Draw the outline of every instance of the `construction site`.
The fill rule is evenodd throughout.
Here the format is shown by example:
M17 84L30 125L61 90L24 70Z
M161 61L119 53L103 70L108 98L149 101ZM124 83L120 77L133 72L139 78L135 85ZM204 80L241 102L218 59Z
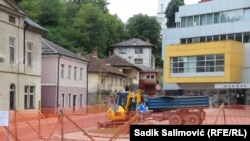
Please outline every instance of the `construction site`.
M154 102L150 102L150 97L147 105L150 112L142 111L138 106L142 100L137 96L141 93L136 94L127 92L129 93L125 93L126 101L122 100L124 93L119 94L121 97L118 96L116 102L107 104L92 105L77 107L49 108L43 108L38 110L20 111L13 110L9 111L8 125L4 126L0 126L0 140L3 141L80 141L127 141L130 139L129 135L130 125L181 125L185 126L190 125L235 125L250 124L250 106L244 105L224 105L224 103L216 107L212 107L208 105L202 105L207 102L203 97L197 97L205 102L201 103L190 102L193 98L178 98L177 100L182 102L178 103L180 107L173 108L173 103L176 99L172 97L164 98L164 101L172 102L172 105L163 105L166 106L170 106L168 110L153 112L150 108ZM161 105L157 98L151 98L155 101L159 104L153 107L155 108ZM136 104L136 108L132 111L130 107L134 104ZM190 108L190 103L194 106ZM136 98L136 102L132 100ZM124 105L119 102L124 102ZM199 107L197 112L197 106Z

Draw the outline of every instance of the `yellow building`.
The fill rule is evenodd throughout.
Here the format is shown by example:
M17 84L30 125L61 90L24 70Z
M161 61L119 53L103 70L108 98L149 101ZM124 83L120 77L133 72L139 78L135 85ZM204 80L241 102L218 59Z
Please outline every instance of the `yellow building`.
M206 1L201 0L199 3L190 5L184 5L179 7L179 11L175 13L175 19L176 27L169 27L162 31L162 58L164 62L164 78L163 89L166 95L172 94L179 95L208 95L210 98L211 105L220 105L222 102L228 105L235 104L250 104L250 63L248 60L250 56L250 4L249 0L214 0Z

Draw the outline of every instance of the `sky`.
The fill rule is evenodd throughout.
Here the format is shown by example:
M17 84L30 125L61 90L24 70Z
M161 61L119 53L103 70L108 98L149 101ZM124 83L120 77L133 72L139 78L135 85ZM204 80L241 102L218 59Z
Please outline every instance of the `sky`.
M125 24L127 20L134 15L136 15L140 13L144 15L152 16L156 16L157 14L158 0L108 0L106 1L110 3L108 6L109 12L114 15L115 13ZM194 4L199 2L201 0L184 0L186 5L190 4Z

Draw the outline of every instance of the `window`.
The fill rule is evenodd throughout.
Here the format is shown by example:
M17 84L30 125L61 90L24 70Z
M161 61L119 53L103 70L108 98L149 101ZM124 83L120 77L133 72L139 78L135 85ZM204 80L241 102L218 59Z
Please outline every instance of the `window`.
M80 106L84 105L83 104L83 94L80 94Z
M211 42L212 40L212 36L207 36L206 40L208 41L206 42Z
M122 78L120 78L120 86L122 86Z
M31 66L32 64L32 52L33 44L32 43L28 43L27 54L27 60L28 58L27 62L28 60L28 65Z
M68 66L68 79L71 79L71 66Z
M182 39L180 40L181 44L186 44L186 39Z
M115 77L115 86L117 86L117 77Z
M175 57L171 58L171 68L173 68L173 73L183 73L184 72L184 68L187 58L185 57Z
M242 42L242 34L241 33L237 33L236 35L235 33L235 40L237 41Z
M61 101L61 106L64 107L65 105L65 101L64 103L65 99L65 94L62 94Z
M83 80L83 68L80 68L80 80Z
M74 67L74 80L78 79L77 78L77 67Z
M141 59L135 59L135 64L143 64L143 60Z
M218 13L214 13L214 23L219 23L219 18L220 14Z
M182 17L181 20L181 27L186 27L187 25L187 18L186 17Z
M200 37L200 42L206 42L206 37Z
M147 75L147 80L151 80L154 79L154 75L150 74L152 75Z
M181 27L186 27L202 25L207 25L221 23L232 22L244 20L249 20L250 18L250 9L248 8L244 9L234 10L221 12L213 13L198 15L185 17L181 17Z
M134 69L132 72L132 75L135 80L136 78L137 80L137 73Z
M135 48L135 54L142 54L143 53L143 49L141 48Z
M250 43L250 32L248 33L244 33L243 38L243 42L246 43Z
M201 55L197 56L179 57L174 57L170 58L170 63L171 73L193 73L200 72L198 73L209 72L223 72L224 70L224 55L222 54L216 54L212 55Z
M195 37L193 38L192 39L192 43L196 43L200 42L200 38L199 37Z
M187 26L189 27L193 26L193 16L189 16L191 17L188 17L187 22Z
M25 86L24 99L24 108L27 109L35 108L34 102L35 96L35 86Z
M207 14L207 22L208 26L209 24L213 24L213 14Z
M71 106L71 94L69 94L68 97L68 106Z
M200 18L201 16L200 21L200 25L206 25L206 15L201 15Z
M194 22L193 26L198 26L199 24L199 16L194 16Z
M226 40L226 35L220 35L220 40L223 41L221 40Z
M105 90L105 79L103 77L101 80L101 90ZM116 86L118 86L117 83L116 81Z
M9 37L9 58L10 56L9 60L10 58L10 63L14 63L15 56L14 58L15 55L14 53L15 43L15 38L11 37Z
M228 36L228 40L234 40L234 34L229 34Z
M213 41L219 41L219 35L215 35L214 37L213 35Z
M250 20L250 8L246 9L244 11L244 19L246 20Z
M11 110L15 109L15 86L16 85L12 84L10 86L10 96L9 103L10 101L9 105L9 109Z
M15 23L15 17L13 16L9 16L9 22L16 24Z
M118 54L126 54L126 48L118 48Z
M64 64L61 64L61 78L64 78Z

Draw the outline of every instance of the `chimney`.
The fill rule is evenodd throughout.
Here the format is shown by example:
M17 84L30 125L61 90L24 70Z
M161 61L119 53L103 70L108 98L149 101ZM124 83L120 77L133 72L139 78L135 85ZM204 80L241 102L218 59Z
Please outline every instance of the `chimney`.
M109 53L109 57L112 56L112 52L110 50Z
M145 40L147 41L144 42L150 43L150 39L149 38Z
M98 49L97 48L93 48L95 49L92 49L92 54L93 58L94 56L97 57L97 53Z
M81 50L78 50L77 52L77 56L80 57L82 57L82 53Z

